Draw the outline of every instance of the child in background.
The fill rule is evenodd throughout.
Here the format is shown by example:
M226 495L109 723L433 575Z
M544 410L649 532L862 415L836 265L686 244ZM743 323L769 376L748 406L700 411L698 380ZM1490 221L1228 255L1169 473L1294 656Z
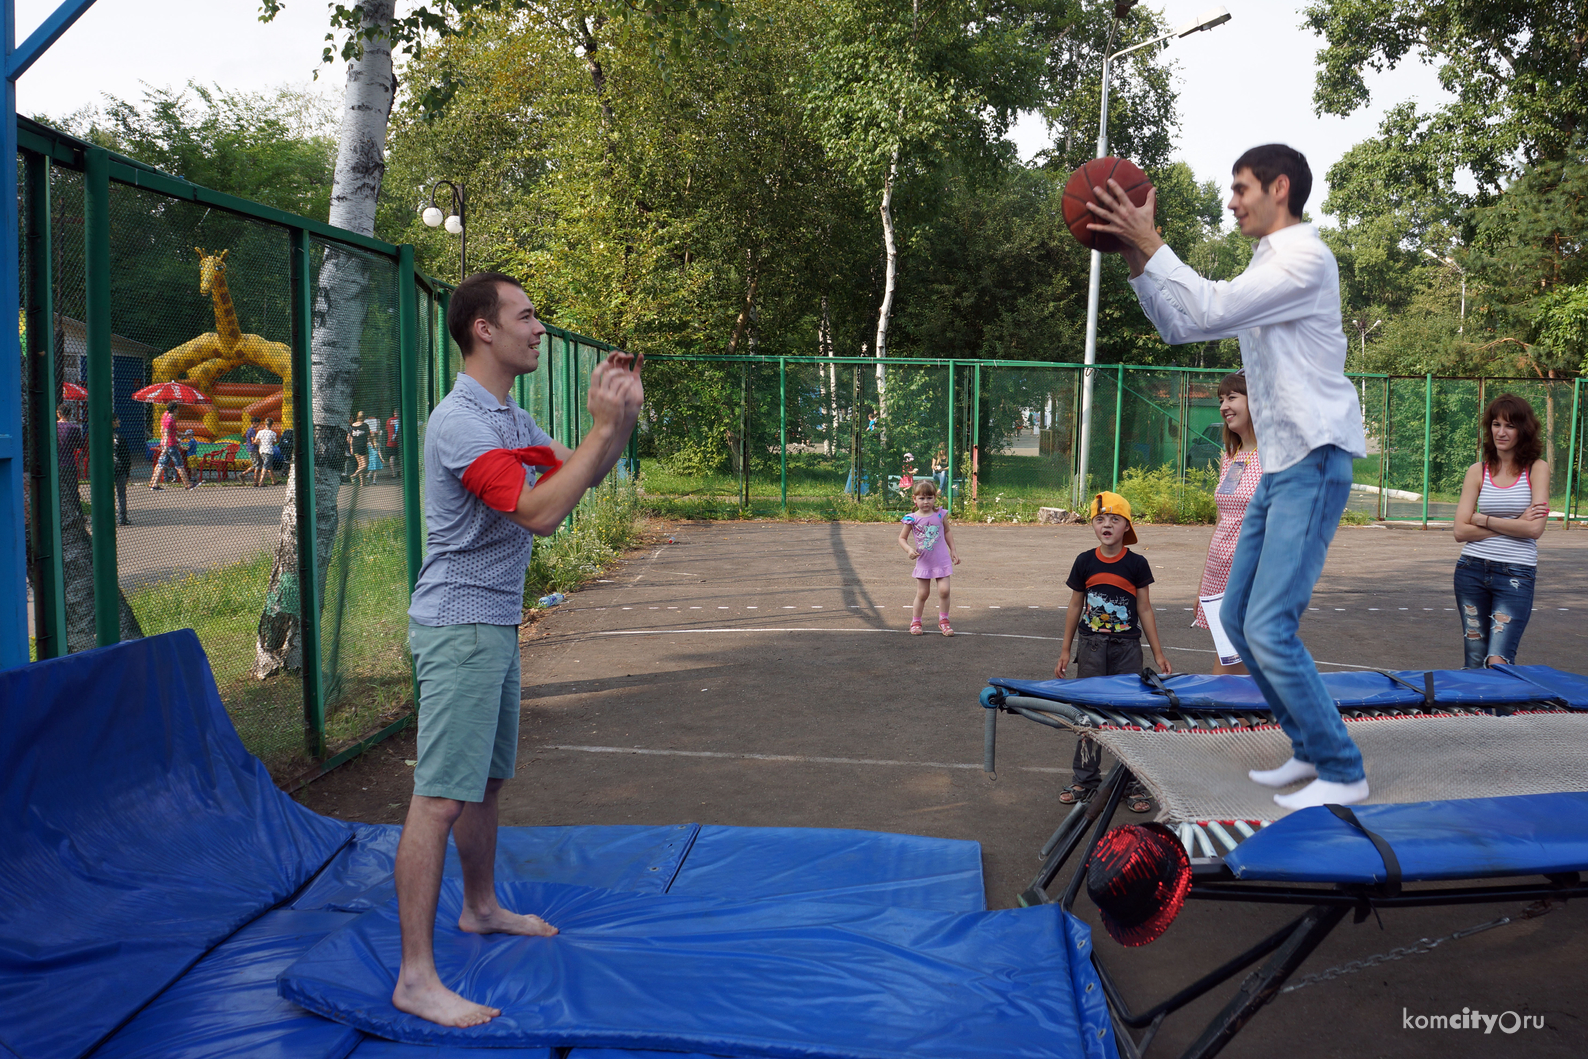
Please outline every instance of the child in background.
M1090 507L1091 524L1100 546L1079 554L1066 581L1072 593L1066 617L1061 654L1053 675L1064 679L1071 659L1071 643L1078 638L1075 654L1079 677L1140 673L1142 666L1140 638L1144 631L1158 671L1166 675L1172 671L1161 647L1148 589L1154 579L1147 559L1126 547L1138 541L1131 522L1132 509L1123 496L1105 491L1095 496ZM1063 804L1087 801L1095 792L1100 782L1101 749L1088 736L1079 737L1072 766L1074 783L1059 795ZM1126 803L1132 812L1144 813L1152 809L1152 802L1138 783L1127 793Z
M912 453L906 452L903 457L899 486L901 492L913 495L914 479L914 458Z
M898 541L916 564L912 575L918 580L910 630L912 635L923 635L922 620L923 610L930 594L933 580L937 580L940 597L939 612L939 629L943 636L954 636L948 613L950 595L949 580L953 565L959 564L946 511L938 505L938 493L934 481L924 480L914 484L911 491L915 510L904 517Z

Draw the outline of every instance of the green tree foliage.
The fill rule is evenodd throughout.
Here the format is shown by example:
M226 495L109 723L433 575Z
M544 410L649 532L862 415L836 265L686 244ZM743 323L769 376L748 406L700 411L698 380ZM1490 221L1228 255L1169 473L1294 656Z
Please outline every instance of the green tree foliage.
M183 90L147 87L140 103L109 96L102 108L81 110L61 120L38 119L189 181L301 215L323 218L327 211L336 145L335 112L325 99L305 89L286 87L266 92L228 91L191 82Z

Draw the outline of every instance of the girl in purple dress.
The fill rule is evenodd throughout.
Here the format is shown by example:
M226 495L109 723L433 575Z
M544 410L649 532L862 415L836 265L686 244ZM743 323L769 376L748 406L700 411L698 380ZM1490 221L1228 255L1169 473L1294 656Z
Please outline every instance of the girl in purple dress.
M946 510L938 505L937 484L931 480L922 480L915 483L911 491L915 510L903 517L903 525L898 540L910 557L916 561L913 575L918 582L910 629L911 635L923 635L922 614L930 593L933 580L937 580L940 597L938 628L945 637L954 635L948 619L950 591L948 581L953 566L961 562L955 550Z

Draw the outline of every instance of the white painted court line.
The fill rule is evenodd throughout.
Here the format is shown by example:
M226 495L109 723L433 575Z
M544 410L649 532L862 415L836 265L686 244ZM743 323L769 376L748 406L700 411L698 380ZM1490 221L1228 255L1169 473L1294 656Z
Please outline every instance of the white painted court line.
M775 633L809 632L835 634L907 634L906 629L788 627L746 627L740 628L613 630L593 632L592 636L661 635ZM1062 642L1062 637L1021 634L956 631L956 637L975 636L993 638L1008 638L1054 642ZM1324 661L1315 659L1315 664L1375 671L1382 667ZM1214 650L1179 647L1165 645L1165 649L1190 653L1214 654Z
M801 755L668 750L628 747L565 745L543 745L538 749L574 752L623 754L647 756L669 756L720 759L865 766L935 768L965 770L982 770L981 764L879 759L858 759ZM1070 769L1030 766L1022 766L1019 771L1069 774Z

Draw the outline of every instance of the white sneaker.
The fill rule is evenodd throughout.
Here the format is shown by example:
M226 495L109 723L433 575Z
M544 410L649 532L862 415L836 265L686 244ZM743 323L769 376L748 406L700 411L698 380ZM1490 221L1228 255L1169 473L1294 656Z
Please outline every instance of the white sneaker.
M1316 779L1317 775L1316 766L1292 757L1276 769L1264 770L1251 770L1248 774L1251 780L1261 785L1272 788L1281 788L1299 781Z
M1369 796L1369 786L1365 778L1351 783L1339 783L1317 779L1302 789L1290 794L1275 794L1274 801L1282 808L1296 810L1329 804L1349 805L1366 801Z

